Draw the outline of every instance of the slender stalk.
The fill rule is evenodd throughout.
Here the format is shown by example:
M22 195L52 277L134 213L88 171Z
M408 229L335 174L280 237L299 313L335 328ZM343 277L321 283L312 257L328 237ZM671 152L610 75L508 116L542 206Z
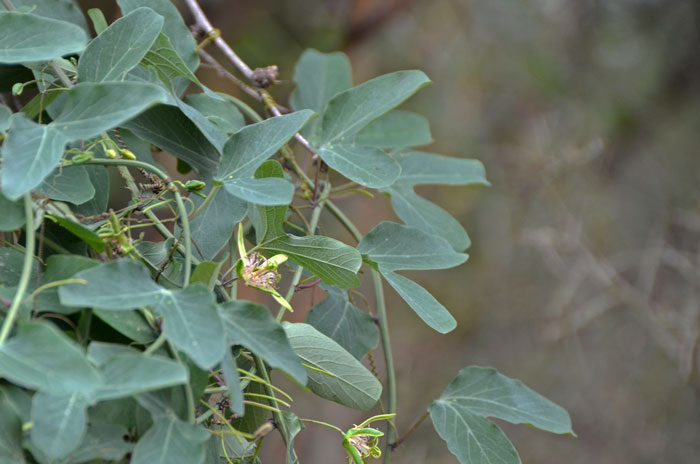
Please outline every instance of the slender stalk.
M27 192L24 196L25 228L26 232L25 237L25 245L23 266L16 292L0 332L0 345L2 345L8 337L12 326L17 316L27 288L31 274L33 264L35 244L34 218L32 204L31 194Z
M274 390L269 386L271 383L269 374L262 358L256 355L254 358L257 370L266 383L264 384L264 388L269 396L275 398ZM288 431L286 422L283 416L278 412L273 411L274 417L283 440L286 446L288 446ZM291 452L294 452L293 448Z
M162 332L152 344L144 351L143 355L148 355L152 354L160 348L167 340L165 333L166 332Z
M56 60L50 62L51 68L62 83L64 85L68 88L74 87L70 79L63 70L60 66Z
M212 199L220 187L219 185L215 185L207 196L203 203L190 215L188 219L191 221L192 220L201 213L201 212Z
M11 0L2 0L2 2L5 7L8 11L12 11L15 9L13 4L12 4Z
M376 308L385 362L387 379L388 413L396 413L396 382L392 351L391 346L383 287L379 272L373 269L372 272L372 279L375 296ZM331 212L345 227L354 237L358 242L362 239L362 235L346 215L335 205L331 201L326 202L328 208ZM386 439L387 444L384 455L384 463L388 464L390 461L392 446L396 436L396 433L393 421L388 421L389 425L387 428Z
M393 450L402 444L418 427L431 413L427 410L426 413L418 419L400 439L394 443L389 445L392 450Z

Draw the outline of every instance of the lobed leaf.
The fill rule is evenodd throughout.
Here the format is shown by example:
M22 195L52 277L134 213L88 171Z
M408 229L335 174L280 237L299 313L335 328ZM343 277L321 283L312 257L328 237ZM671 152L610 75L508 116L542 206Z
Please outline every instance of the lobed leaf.
M446 441L451 452L457 456L461 463L483 462L521 463L517 453L502 431L485 417L494 417L516 424L525 423L549 432L561 434L566 433L574 435L568 413L562 408L533 391L520 382L502 375L492 368L471 366L462 370L456 378L452 380L440 398L431 404L429 411L438 434Z
M427 291L414 282L394 272L398 270L419 270L442 269L453 267L465 262L468 256L454 251L451 245L441 237L430 235L418 229L389 222L382 222L366 235L363 238L358 246L358 250L366 261L377 269L389 283L409 305L429 326L442 333L448 332L456 328L456 322L447 310Z
M338 93L348 89L352 86L351 66L348 58L343 52L323 53L313 49L306 49L295 66L294 81L298 86L290 98L291 105L294 110L309 109L319 114L323 114L330 99ZM320 120L312 120L303 130L304 135L314 143L320 126Z
M376 119L359 131L355 138L355 144L363 146L371 146L383 149L390 149L426 145L433 142L428 121L424 116L411 112L394 110Z
M352 141L354 136L363 128L373 120L399 105L421 88L427 85L431 82L422 71L411 70L396 72L377 77L357 86L342 92L333 97L328 103L322 119L322 126L319 146L335 143L346 143Z

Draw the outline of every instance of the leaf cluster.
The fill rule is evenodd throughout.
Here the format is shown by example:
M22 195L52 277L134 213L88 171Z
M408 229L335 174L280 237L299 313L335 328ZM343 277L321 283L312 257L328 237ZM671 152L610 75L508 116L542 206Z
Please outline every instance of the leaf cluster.
M117 0L123 16L108 25L99 9L88 12L98 36L90 37L84 17L74 0L14 0L0 11L0 92L21 94L23 105L13 109L0 104L0 228L3 245L0 250L0 462L77 463L85 462L182 463L256 462L264 436L276 427L287 445L286 462L295 464L294 437L310 422L338 429L290 409L290 397L273 383L269 372L279 370L316 397L366 412L379 405L385 388L391 409L396 392L391 371L384 383L364 363L388 333L380 278L387 282L428 327L445 334L458 322L425 288L399 272L452 268L466 262L470 239L461 224L444 210L414 192L415 185L488 186L481 162L416 150L432 141L427 119L396 108L431 81L419 70L398 71L352 86L350 62L343 53L304 52L296 65L290 113L268 118L279 109L263 88L254 90L272 113L260 115L236 97L211 91L195 77L199 62L195 40L174 5L167 0ZM488 416L530 425L556 433L573 433L567 412L526 387L488 368L465 368L427 409L439 434L461 462L520 462L512 445ZM364 236L333 202L335 196L374 191L388 195L399 222L381 222ZM349 429L338 442L357 463L380 455L380 431L362 426ZM303 324L283 321L295 291L319 284L328 296L310 310ZM352 245L319 233L319 218L330 211L359 243ZM132 199L125 208L112 209L108 169L117 170ZM190 172L199 182L179 182L151 157L154 150L176 158L180 173ZM359 276L362 271L374 275L375 304L367 305ZM397 440L392 410L380 418L389 420L385 457ZM237 298L238 284L261 290L255 302ZM263 304L267 292L284 304L277 311ZM245 228L248 245L236 243L235 228ZM153 228L163 239L150 242L142 232ZM308 147L294 147L292 140L301 133ZM299 156L306 156L310 170L300 168ZM278 281L289 286L287 294L277 292ZM383 344L384 358L391 360L390 346ZM249 257L263 257L247 268Z

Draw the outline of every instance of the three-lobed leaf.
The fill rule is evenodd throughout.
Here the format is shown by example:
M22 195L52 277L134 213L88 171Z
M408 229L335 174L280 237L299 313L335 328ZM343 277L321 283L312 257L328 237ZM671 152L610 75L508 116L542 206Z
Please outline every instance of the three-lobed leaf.
M431 418L438 433L447 443L449 449L463 463L481 462L492 463L519 464L520 460L513 446L500 429L485 417L492 417L516 424L525 423L546 431L559 434L573 434L570 417L564 409L538 394L519 381L511 379L499 373L493 368L471 366L462 370L456 378L452 380L439 399L434 401L429 408Z
M432 295L419 285L403 276L396 274L396 270L421 270L444 269L456 266L467 260L467 254L457 253L447 241L439 236L431 235L419 229L389 222L382 222L366 235L362 239L358 246L358 250L366 261L375 267L424 322L442 334L453 330L456 326L456 322L447 309L436 300Z

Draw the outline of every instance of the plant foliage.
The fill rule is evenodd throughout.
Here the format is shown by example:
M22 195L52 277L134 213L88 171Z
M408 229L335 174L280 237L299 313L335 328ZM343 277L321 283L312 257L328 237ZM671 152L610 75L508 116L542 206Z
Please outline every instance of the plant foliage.
M384 433L368 425L373 421L394 421L394 409L347 430L313 419L313 411L291 411L288 394L275 386L269 372L280 370L317 397L362 411L377 407L385 389L391 409L395 403L393 380L381 382L365 361L388 335L382 288L382 277L427 325L443 334L453 330L458 321L427 290L398 272L452 268L466 261L470 239L456 218L414 192L415 185L488 185L481 162L415 150L433 141L426 118L396 108L431 81L419 70L398 71L352 86L350 63L343 53L304 52L296 65L290 113L284 114L259 82L248 88L267 106L271 118L256 113L236 97L211 92L195 77L199 62L195 40L175 7L167 0L118 0L123 16L108 25L99 9L87 12L99 34L89 39L84 19L74 0L15 2L13 11L0 10L0 77L30 75L10 89L24 105L13 109L0 105L1 168L0 211L0 302L0 463L163 462L174 464L257 462L262 438L276 426L287 446L286 463L299 462L293 446L295 436L313 422L339 431L338 444L355 464L381 456L383 447L387 462L397 438L392 423ZM553 433L573 433L567 412L526 387L488 368L464 368L428 410L437 431L461 463L518 463L517 452L499 428L485 417L529 424ZM334 196L355 193L370 195L373 188L388 195L401 223L381 222L364 236L333 202ZM310 310L305 323L290 323L282 319L295 305L294 292L320 283L329 296ZM318 233L319 218L331 211L358 242L348 243ZM126 207L112 207L107 169L117 171L132 197ZM154 161L152 150L172 155L180 171L195 171L186 183ZM360 303L362 265L375 284L375 304ZM261 298L250 302L237 297L237 286L250 286ZM281 308L264 306L265 294L272 294ZM306 172L296 160L303 155L312 159ZM150 242L143 232L146 227L162 237ZM341 177L353 183L338 190L332 187ZM385 358L391 360L390 346L382 346Z

